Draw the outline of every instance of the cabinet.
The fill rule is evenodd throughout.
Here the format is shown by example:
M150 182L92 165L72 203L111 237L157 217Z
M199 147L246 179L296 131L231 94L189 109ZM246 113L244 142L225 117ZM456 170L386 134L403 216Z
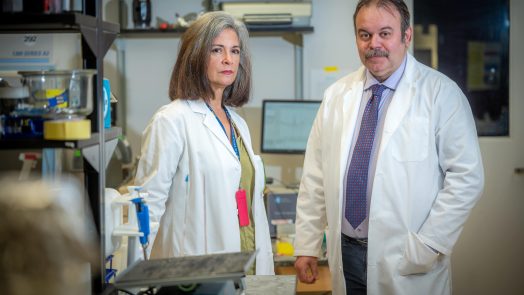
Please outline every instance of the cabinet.
M90 205L99 237L100 252L99 269L92 269L92 293L108 292L104 280L105 275L104 224L104 202L106 150L106 143L116 139L121 133L121 129L117 127L104 129L102 84L104 75L103 68L103 59L107 51L119 32L119 25L102 21L102 0L95 1L85 1L84 13L41 14L37 13L0 13L0 34L17 33L70 33L79 32L82 36L82 51L83 67L97 70L96 80L94 84L96 96L94 100L94 109L90 117L92 134L90 139L75 141L51 141L33 138L29 139L0 139L0 150L44 149L44 153L53 149L64 148L79 149L86 153L89 148L98 161L87 161L84 153L84 181L88 195Z

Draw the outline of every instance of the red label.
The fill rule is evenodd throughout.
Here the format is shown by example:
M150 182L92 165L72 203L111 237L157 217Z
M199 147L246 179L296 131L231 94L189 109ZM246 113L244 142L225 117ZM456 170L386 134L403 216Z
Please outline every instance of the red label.
M247 203L246 196L246 191L242 189L239 189L236 193L236 198L238 213L239 221L239 225L242 226L248 226L249 224L249 219Z

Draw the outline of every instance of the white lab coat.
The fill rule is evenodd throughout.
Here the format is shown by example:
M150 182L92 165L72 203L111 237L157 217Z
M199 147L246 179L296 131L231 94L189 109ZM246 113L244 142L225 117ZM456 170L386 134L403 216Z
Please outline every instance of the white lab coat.
M235 194L239 186L241 173L241 165L222 128L203 100L176 100L159 109L149 123L143 134L142 151L135 182L149 192L148 202L150 210L152 223L159 222L158 233L152 229L151 238L153 242L150 258L159 258L232 252L240 252L240 237ZM256 274L274 274L273 256L267 218L263 200L264 178L263 164L259 156L254 155L251 145L251 139L247 125L243 119L228 107L232 119L238 128L255 169L255 179L252 208L255 227L255 243L258 250L256 258Z
M417 62L412 56L408 55L406 68L387 111L383 133L379 148L370 207L368 245L367 294L451 294L450 256L469 213L481 194L484 178L482 163L474 121L467 99L455 83L442 74ZM342 269L341 250L341 224L344 174L362 95L366 69L362 67L357 71L341 79L327 89L309 138L297 208L295 256L317 256L321 245L323 229L328 225L327 249L334 294L345 294L345 282ZM443 253L439 256L427 246Z

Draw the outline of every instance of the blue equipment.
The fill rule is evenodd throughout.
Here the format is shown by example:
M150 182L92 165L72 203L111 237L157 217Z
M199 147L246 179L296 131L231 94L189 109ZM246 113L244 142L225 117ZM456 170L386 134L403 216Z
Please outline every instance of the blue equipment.
M140 198L140 191L139 193L140 188L137 188L139 197L135 198L131 200L135 205L137 214L138 228L142 234L139 238L140 243L143 249L144 259L147 260L147 251L146 251L148 244L148 240L150 232L149 214L149 210L148 206L145 201L141 196Z

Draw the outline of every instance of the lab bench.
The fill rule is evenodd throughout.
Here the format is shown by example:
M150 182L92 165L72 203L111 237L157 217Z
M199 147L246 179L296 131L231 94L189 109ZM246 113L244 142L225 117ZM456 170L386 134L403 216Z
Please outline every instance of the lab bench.
M317 281L312 284L307 284L300 282L297 278L296 294L311 295L317 295L332 294L331 276L328 265L328 262L326 258L322 258L318 260L318 266L319 276ZM296 272L294 267L295 257L289 256L274 256L275 272L276 276L296 276Z
M280 295L296 294L296 276L292 275L277 275L273 276L269 275L248 275L245 279L246 286L245 295L265 295L267 294Z

